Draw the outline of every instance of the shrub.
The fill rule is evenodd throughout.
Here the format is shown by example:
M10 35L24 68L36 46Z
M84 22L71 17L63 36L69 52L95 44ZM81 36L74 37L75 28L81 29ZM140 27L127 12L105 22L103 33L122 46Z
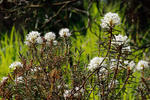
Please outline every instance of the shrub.
M11 98L20 99L48 99L53 100L74 99L81 100L88 99L92 99L92 98L105 100L116 99L121 99L125 93L127 85L132 85L137 91L133 91L133 95L137 95L136 98L140 98L145 99L149 98L149 81L144 71L150 67L147 61L141 60L137 65L134 63L134 59L129 59L132 54L132 50L130 46L128 37L120 34L115 33L120 31L114 28L121 23L118 14L109 12L111 13L107 13L101 21L102 21L101 27L105 30L105 38L104 42L99 39L98 44L99 48L97 56L89 61L89 58L85 60L81 59L83 50L76 47L74 52L72 49L72 42L70 38L71 34L67 28L61 29L59 33L61 37L56 39L55 33L51 32L46 33L44 37L40 36L40 32L34 31L30 32L26 37L25 43L28 47L28 50L25 55L20 54L20 62L15 62L10 65L11 72L8 77L4 77L1 83L0 90L0 95L5 99L13 99ZM135 74L140 71L141 72L140 80L137 80Z

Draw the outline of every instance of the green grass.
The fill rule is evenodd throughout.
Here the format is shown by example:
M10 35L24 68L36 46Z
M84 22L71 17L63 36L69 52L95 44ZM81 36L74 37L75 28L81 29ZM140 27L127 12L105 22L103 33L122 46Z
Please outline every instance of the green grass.
M3 76L7 76L7 75L9 71L9 65L13 62L19 60L19 52L24 52L26 49L23 42L22 43L21 37L22 39L21 35L22 34L20 34L17 32L16 32L14 27L13 26L10 36L7 34L2 35L1 39L0 40L0 80Z

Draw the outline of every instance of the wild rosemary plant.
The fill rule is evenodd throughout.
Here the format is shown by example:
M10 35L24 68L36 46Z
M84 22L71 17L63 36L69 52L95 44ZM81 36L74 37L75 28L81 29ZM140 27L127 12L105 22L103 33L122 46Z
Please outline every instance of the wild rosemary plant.
M15 62L10 65L11 73L9 73L7 77L4 77L1 83L0 88L0 94L3 99L11 99L15 98L17 100L23 99L30 100L34 99L39 100L43 99L52 100L84 100L91 99L108 100L112 100L121 99L124 94L125 94L127 85L131 85L137 83L133 80L137 77L133 74L140 71L141 73L140 80L138 84L134 93L137 95L137 98L147 99L150 95L148 94L150 91L150 83L148 78L145 74L145 70L149 68L148 62L143 60L139 61L137 65L134 61L134 59L130 59L130 55L132 55L132 51L129 43L130 41L127 36L120 35L115 33L120 31L115 29L115 27L120 24L120 17L117 15L119 14L108 12L101 21L102 22L100 26L104 29L106 39L102 42L99 38L98 44L99 42L99 52L96 57L92 58L88 63L84 63L81 59L83 51L78 49L78 57L76 52L70 50L72 47L70 38L71 34L68 28L64 28L59 31L60 38L59 36L56 40L56 36L55 33L51 32L46 33L45 36L42 37L39 32L35 31L30 32L26 37L25 43L28 47L28 52L24 55L20 54L20 62Z

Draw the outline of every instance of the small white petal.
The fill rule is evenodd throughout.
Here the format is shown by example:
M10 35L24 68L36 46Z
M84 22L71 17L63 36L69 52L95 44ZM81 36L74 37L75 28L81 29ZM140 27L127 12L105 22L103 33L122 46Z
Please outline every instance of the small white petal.
M101 19L101 23L102 21L101 26L103 28L109 28L109 26L114 27L116 25L120 24L120 18L117 13L113 13L109 12L110 13L105 14L103 19Z
M40 37L39 36L36 40L38 44L42 44L43 43L43 39Z
M141 60L140 60L137 65L136 68L138 70L142 70L144 68L148 68L149 66L147 61Z
M37 42L36 40L39 36L40 38L40 33L37 31L32 31L30 32L28 33L30 34L27 34L25 42L25 44L29 46L33 43L33 44Z
M92 59L89 64L88 67L89 70L92 71L97 68L98 68L101 63L102 63L102 64L102 66L106 66L106 65L104 61L103 64L102 62L104 58L102 57L96 57Z
M62 28L59 32L60 37L70 37L71 35L71 33L70 33L68 28Z
M12 69L18 67L23 67L23 64L20 62L17 61L13 63L8 67Z
M44 37L46 41L49 41L47 42L55 40L56 36L55 33L51 32L47 32L49 33L46 33Z
M115 37L112 42L112 44L120 45L125 44L128 42L128 37L126 36L122 36L120 33L119 35L115 35ZM130 49L130 47L127 47L127 49Z

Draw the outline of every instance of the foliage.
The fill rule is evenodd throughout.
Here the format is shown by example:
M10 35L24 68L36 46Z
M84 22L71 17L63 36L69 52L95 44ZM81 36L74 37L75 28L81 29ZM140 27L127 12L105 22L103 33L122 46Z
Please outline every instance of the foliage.
M143 34L135 33L135 25L128 25L125 12L127 5L123 7L120 4L120 2L114 4L110 3L106 5L104 2L97 2L97 0L93 2L87 1L85 0L83 4L84 4L84 9L75 9L70 10L63 15L69 16L70 14L74 17L69 20L70 27L64 20L65 24L63 23L54 31L58 30L61 26L68 26L73 29L72 32L73 37L70 38L71 42L69 55L64 55L55 51L65 50L63 46L66 44L60 38L58 46L53 46L52 52L47 49L43 52L54 54L51 59L51 57L45 60L46 57L41 58L41 57L37 55L41 55L41 51L38 50L42 48L40 45L36 47L39 53L35 55L35 52L29 52L22 56L20 60L24 63L24 67L16 70L23 72L27 72L28 77L23 74L23 79L21 84L16 82L15 78L19 77L15 73L11 74L9 78L12 78L13 80L8 79L8 85L9 87L9 82L12 83L12 87L21 87L16 90L13 88L9 91L13 91L16 98L22 98L19 96L25 97L28 95L30 95L29 98L38 98L34 95L40 95L39 98L48 98L53 99L51 98L57 97L63 98L65 90L72 90L71 97L76 94L76 88L82 86L82 83L86 82L84 86L84 93L78 98L84 98L87 96L88 99L110 98L119 99L130 100L142 98L143 99L149 98L148 91L149 93L149 70L144 70L145 74L141 76L141 72L135 72L132 70L127 69L127 68L123 61L118 63L123 63L122 67L119 71L119 75L117 77L120 83L115 86L111 85L113 90L109 87L108 83L115 84L111 80L114 71L110 69L109 70L110 75L108 80L104 78L99 76L95 73L86 80L86 79L91 72L87 72L86 68L91 59L96 56L103 57L107 54L107 49L108 36L107 31L103 31L100 26L101 21L100 20L105 13L110 11L113 12L117 12L122 18L121 25L115 27L114 35L120 34L129 36L130 42L132 52L129 53L127 59L129 61L133 60L137 63L140 59L149 60L149 39L146 38L149 36L149 30ZM16 60L19 50L19 46L20 44L16 44L16 51L14 54L14 49L9 48L6 54L3 51L1 54L4 58L1 60L5 63L2 63L4 70L0 70L6 72L4 75L8 72L8 67L12 59ZM49 76L48 80L41 79L46 76L42 70L38 69L38 71L32 72L36 66L41 68L47 72ZM61 62L58 66L54 64L58 68L56 69L51 66L54 62L61 59L60 56L65 59L62 63ZM34 91L31 92L32 95L29 94L30 93L24 83L27 79L32 86L30 86ZM59 94L59 90L56 86L61 83L59 80L63 80L62 84L61 93ZM53 81L52 83L53 77L50 75L57 73L58 76L53 75L56 79L55 88L53 86ZM108 94L108 98L104 93L103 95L99 89L104 90ZM42 81L47 84L49 84L47 80L51 81L49 86L43 85L44 84L39 82ZM77 17L77 13L83 13L83 15ZM38 58L42 60L42 65L39 63ZM51 27L56 27L50 21ZM99 82L97 77L101 77L101 82ZM101 89L106 85L103 83L107 83L105 89ZM46 28L43 32L44 32L50 29ZM21 43L21 47L25 48L22 43ZM23 62L25 58L28 62ZM41 87L46 86L46 90ZM62 21L63 13L60 18ZM114 51L111 55L115 55ZM42 73L39 76L38 72ZM36 92L36 91L41 92L38 94ZM36 24L32 22L33 26ZM76 20L77 18L82 20ZM52 22L55 22L55 18ZM7 41L7 35L5 41ZM12 40L10 44L13 44ZM3 48L7 46L5 44ZM105 77L105 73L101 73L104 75ZM31 79L29 77L35 77ZM57 92L59 95L55 95ZM7 57L11 54L12 56ZM63 12L65 12L66 7ZM39 15L35 17L40 17ZM33 85L32 81L35 83ZM23 92L22 90L26 88ZM41 88L45 91L39 89ZM69 5L70 8L72 5ZM80 91L77 93L80 94ZM42 24L42 20L40 23ZM18 37L17 35L14 37ZM48 63L48 61L52 61ZM128 80L126 83L126 79ZM112 91L109 93L108 91ZM115 94L117 97L115 98ZM73 23L76 22L76 24ZM21 86L24 85L24 87Z
M129 47L128 40L127 36L118 35L121 31L120 32L121 27L117 26L111 22L116 19L111 19L106 23L110 23L108 27L102 31L98 32L94 32L97 39L93 39L93 43L95 42L98 44L85 44L92 50L82 48L73 47L72 43L72 39L68 38L65 30L63 38L57 38L59 44L55 45L53 42L55 38L51 35L50 39L41 36L43 41L39 43L35 41L40 37L31 36L32 32L28 33L26 41L29 41L28 49L25 54L20 54L20 59L22 66L18 65L14 65L14 69L11 69L11 73L2 81L0 88L0 94L3 99L10 99L14 98L18 100L21 99L45 99L52 100L65 99L69 100L74 99L100 99L104 100L117 99L128 99L126 95L126 91L128 90L132 93L130 99L147 99L149 98L149 80L145 71L149 71L149 66L147 61L139 62L136 67L134 63L130 62L135 60L131 58L132 53ZM137 97L131 98L134 94ZM128 86L131 86L132 90L130 90ZM93 33L92 29L88 31ZM96 26L94 27L100 28L100 26ZM91 37L86 37L87 40ZM94 53L90 51L94 50ZM141 70L139 71L138 66ZM55 34L51 32L50 34ZM40 33L35 32L36 34Z
M84 9L82 5L83 5L83 0L1 0L0 5L1 9L0 10L1 13L0 18L1 18L0 22L0 26L2 27L0 30L2 32L6 32L10 30L13 25L16 27L17 31L20 31L23 35L22 28L23 27L28 31L33 30L37 30L43 32L45 32L51 30L55 32L56 32L62 27L66 27L75 25L81 27L84 25L82 20L79 21L78 19L82 19L84 13L81 13L80 10Z
M4 37L1 37L0 46L1 50L0 48L0 79L4 76L6 76L8 74L9 70L8 66L14 61L20 59L18 58L19 52L23 52L22 53L27 50L26 49L24 46L24 43L22 43L21 36L16 32L14 27L13 26L10 37L6 34L2 36Z

